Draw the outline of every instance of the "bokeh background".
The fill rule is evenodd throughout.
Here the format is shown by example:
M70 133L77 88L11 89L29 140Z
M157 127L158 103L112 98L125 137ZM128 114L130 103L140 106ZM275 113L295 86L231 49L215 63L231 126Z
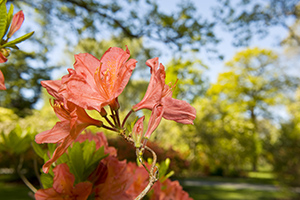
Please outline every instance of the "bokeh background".
M0 92L0 195L9 199L30 199L27 195L29 190L21 183L20 174L35 183L35 173L43 163L34 153L31 146L35 134L52 128L57 119L49 103L49 97L40 85L40 80L57 79L67 73L67 68L71 68L74 62L74 54L87 52L99 58L111 46L128 47L132 56L138 63L131 80L119 99L123 117L133 105L140 101L145 93L150 76L149 69L145 64L146 60L155 57L159 57L167 72L166 82L178 82L172 96L187 101L197 109L197 116L193 125L181 125L164 119L151 138L149 145L157 152L160 161L168 157L171 161L170 167L175 173L172 178L180 180L185 190L195 199L300 199L300 91L299 87L300 57L300 0L215 0L209 1L199 0L181 1L161 0L84 0L8 0L8 6L13 3L16 11L22 9L25 14L25 22L16 35L35 30L35 36L19 45L20 50L11 52L8 62L1 64L0 68L4 74L7 90ZM112 133L106 132L110 145L118 148L119 159L135 160L135 152L126 143Z

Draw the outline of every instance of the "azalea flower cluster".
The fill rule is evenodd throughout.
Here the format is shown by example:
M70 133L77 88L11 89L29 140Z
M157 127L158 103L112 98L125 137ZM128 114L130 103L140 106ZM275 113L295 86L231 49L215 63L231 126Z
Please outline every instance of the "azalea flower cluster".
M136 147L140 147L143 139L147 140L160 123L162 117L171 120L185 124L193 124L196 115L196 111L191 105L184 101L172 98L172 90L174 86L169 86L165 84L165 69L163 65L158 63L158 58L150 59L146 63L150 68L151 78L145 95L141 102L133 106L121 124L118 110L119 111L120 106L117 98L122 92L127 84L136 65L137 61L134 59L129 59L130 55L128 48L124 50L115 46L106 51L100 60L90 54L86 53L75 55L75 60L74 69L68 69L69 74L64 76L59 80L41 81L42 86L46 88L49 94L55 98L52 103L53 108L60 121L51 130L45 131L37 135L35 139L36 143L59 143L59 145L53 154L51 159L46 162L43 167L43 171L47 173L52 163L60 157L85 128L91 125L108 129L119 133L125 136L125 123L131 113L143 109L147 109L152 111L146 132L143 132L143 126L144 116L139 119L134 126L132 132L129 137L133 139ZM94 119L87 114L86 110L97 110L103 118L102 120ZM107 116L107 107L111 112L111 120ZM103 119L110 125L104 125Z
M116 199L129 200L133 199L140 194L147 185L148 177L148 173L143 167L139 166L135 163L126 163L126 161L118 161L115 147L109 147L106 138L102 132L93 135L91 132L86 132L85 134L81 134L74 142L84 142L87 140L96 142L96 149L104 147L104 151L110 155L102 160L101 161L93 172L86 178L88 179L75 184L75 176L71 173L68 165L64 163L58 165L53 169L54 175L52 187L38 190L35 194L36 200L55 199L86 199L89 197L95 199ZM183 190L178 181L172 181L168 179L162 179L153 186L153 192L148 193L148 198L151 200L175 199L186 200L190 200L188 194Z
M51 157L43 166L44 173L48 173L53 164L60 158L80 135L83 130L89 126L94 126L116 132L134 145L137 149L137 155L143 165L141 157L145 149L152 152L155 158L155 154L150 148L145 145L147 141L158 126L162 118L173 120L180 123L187 124L193 124L196 115L196 111L191 105L184 101L172 98L172 91L176 85L165 85L165 79L166 75L164 66L158 62L158 58L154 58L147 61L146 65L150 67L151 77L147 90L143 99L137 104L132 107L122 121L119 114L120 105L117 97L122 93L130 78L137 62L135 59L130 59L130 52L126 46L126 50L116 47L110 47L99 60L90 54L86 53L75 55L74 69L68 69L69 74L65 75L59 80L41 81L42 86L55 98L50 102L59 120L51 130L47 130L35 136L36 143L54 143L58 145ZM143 109L152 110L145 133L144 131L144 125L145 115L138 119L131 130L127 130L125 125L129 116L133 113ZM148 189L157 181L157 170L154 163L148 173L152 184ZM115 163L110 166L109 162L118 162L108 160L104 164L112 168L116 167L118 172L124 171L126 164ZM55 175L54 180L59 179L59 175L64 170L68 172L67 166L62 165L54 170ZM88 114L86 110L92 110L97 111L100 115L102 119L95 119ZM93 191L112 191L108 188L99 190L94 187ZM104 187L111 187L114 185L113 180ZM54 183L53 187L56 192L60 193L60 189L56 188ZM103 169L101 165L97 173L102 173ZM82 183L87 188L92 187L87 183ZM70 188L62 191L67 191L72 192ZM70 183L75 182L70 178ZM146 165L143 166L148 170ZM76 191L77 185L74 186ZM127 188L124 186L123 191ZM72 177L69 173L68 177ZM74 195L78 195L75 191Z
M34 32L31 32L24 35L14 40L10 41L9 41L12 36L13 36L15 32L19 30L25 18L22 10L13 15L14 6L12 4L7 14L6 11L6 0L4 0L0 2L0 11L1 15L0 32L0 63L5 63L7 60L7 58L10 54L10 48L18 49L17 44L27 39L32 36ZM1 70L0 71L0 90L5 90L6 88L4 82L4 76Z

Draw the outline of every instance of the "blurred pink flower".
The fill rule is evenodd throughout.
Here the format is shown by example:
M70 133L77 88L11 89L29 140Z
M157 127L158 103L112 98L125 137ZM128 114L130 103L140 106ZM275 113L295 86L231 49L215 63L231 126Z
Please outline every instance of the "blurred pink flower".
M137 163L131 163L131 162L127 164L127 173L131 174L132 175L131 177L133 180L133 182L126 192L126 193L130 195L134 198L136 197L144 190L148 183L149 175L145 168L143 167L139 167L135 164ZM147 163L146 164L147 166Z
M67 199L86 200L90 194L92 190L93 185L89 182L83 182L79 183L74 186L74 183L75 179L74 175L70 173L69 168L67 164L64 163L59 165L53 169L54 175L53 183L53 187L51 188L38 190L35 194L35 199L38 200L63 200Z
M49 94L56 98L52 106L57 116L60 120L51 130L45 131L36 135L35 140L38 143L61 143L54 152L51 159L46 162L43 167L43 171L47 174L52 163L56 161L67 149L71 144L87 126L92 125L98 126L102 127L102 122L98 120L93 119L88 115L84 109L70 102L64 100L62 96L59 95L58 91L60 87L60 81L42 81L42 86L46 88Z
M100 165L97 169L102 173L94 173L93 179L90 175L89 179L96 180L96 183L101 183L95 186L93 192L95 192L95 199L98 200L133 200L132 196L126 193L127 189L129 188L132 183L133 179L131 178L131 174L127 174L127 166L126 161L119 161L116 157L110 156L101 161ZM98 180L95 176L101 176Z
M171 181L170 179L166 179L163 183L159 182L156 183L153 187L154 193L151 195L150 200L193 200L193 199L189 197L188 193L183 190L178 181Z
M22 10L18 12L13 16L11 26L9 32L7 36L7 38L10 38L15 32L19 30L23 22L25 17L24 16L23 12Z
M1 70L0 71L0 90L6 90L6 87L4 81L5 81L4 76Z
M75 62L74 66L75 70L68 68L69 74L64 76L62 79L64 86L62 93L67 100L73 102L74 104L82 106L83 108L92 110L94 109L100 112L102 107L109 105L113 108L118 108L117 98L122 92L129 80L137 61L133 59L128 60L130 53L128 49L124 50L117 47L112 47L106 51L100 60L87 53L75 55Z
M190 104L185 101L172 98L172 89L176 86L174 85L171 87L165 84L165 70L163 65L158 63L158 58L154 58L147 61L146 63L150 68L151 75L150 82L147 89L146 93L142 101L132 107L134 111L139 111L137 110L144 109L153 110L155 105L159 104L164 107L164 111L162 117L169 120L173 120L180 123L187 124L193 124L193 120L195 119L196 115L196 110Z

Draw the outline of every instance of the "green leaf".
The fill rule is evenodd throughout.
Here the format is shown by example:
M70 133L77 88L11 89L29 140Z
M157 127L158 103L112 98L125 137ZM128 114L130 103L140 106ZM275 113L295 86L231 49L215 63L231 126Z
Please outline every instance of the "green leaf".
M57 159L56 164L58 165L63 163L67 163L69 160L69 158L67 154L65 153Z
M76 183L83 181L84 165L83 154L81 146L82 145L78 142L74 142L72 148L71 148L68 149L69 159L69 163L70 171L75 177Z
M83 144L83 157L85 165L85 166L89 166L88 165L90 162L92 158L96 148L96 144L95 141L88 142L90 141L86 140Z
M91 160L85 167L84 177L87 178L96 168L101 160L109 155L110 154L105 154L104 151L104 146L100 147L96 152L95 151Z
M32 143L31 143L33 148L35 152L39 157L44 158L44 154L46 153L41 147L40 145L33 141Z
M11 5L7 15L7 22L6 26L5 33L7 32L12 20L13 16L13 13L14 7L12 3Z
M55 150L56 148L57 147L55 143L49 143L47 144L49 152L50 152L52 155Z
M53 184L53 176L52 176L48 173L49 174L44 174L45 173L41 174L41 175L40 179L44 189L51 188Z
M7 24L7 15L6 4L6 0L5 0L1 2L0 7L0 42L4 36L6 32L5 32Z
M12 41L8 42L1 46L4 48L5 47L13 47L17 44L27 39L33 35L34 34L34 30L33 32L28 33Z

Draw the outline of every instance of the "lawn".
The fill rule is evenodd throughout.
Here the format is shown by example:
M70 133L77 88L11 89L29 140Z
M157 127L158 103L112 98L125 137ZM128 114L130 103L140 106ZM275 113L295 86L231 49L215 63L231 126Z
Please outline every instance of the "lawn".
M283 200L300 199L295 196L295 193L292 193L286 190L270 191L257 190L249 189L238 189L229 187L225 187L213 185L189 186L183 184L184 191L187 191L194 200ZM272 176L254 173L247 178L234 178L212 177L199 178L199 179L193 178L188 180L199 181L213 182L224 183L237 183L258 184L262 185L262 184L278 186L278 183ZM29 197L29 190L24 184L20 183L5 183L2 178L0 182L0 199L15 200L30 200L33 199ZM183 183L183 179L179 180Z
M289 200L295 198L295 197L296 196L291 193L283 191L258 191L256 190L244 189L224 188L216 186L184 186L183 189L187 192L189 193L190 197L194 198L194 200L278 200Z
M33 199L29 197L29 193L30 191L24 184L20 183L8 183L0 182L0 199L11 200L31 200Z

